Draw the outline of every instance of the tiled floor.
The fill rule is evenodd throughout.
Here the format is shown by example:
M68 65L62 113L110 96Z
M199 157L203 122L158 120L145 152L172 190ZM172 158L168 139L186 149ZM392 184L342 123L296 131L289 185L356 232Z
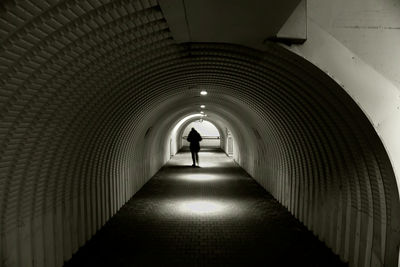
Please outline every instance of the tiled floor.
M190 154L186 152L178 154L163 168L108 222L104 228L65 265L69 267L76 266L343 266L338 257L333 254L295 219L261 187L230 159L223 152L200 152L200 168L192 168Z

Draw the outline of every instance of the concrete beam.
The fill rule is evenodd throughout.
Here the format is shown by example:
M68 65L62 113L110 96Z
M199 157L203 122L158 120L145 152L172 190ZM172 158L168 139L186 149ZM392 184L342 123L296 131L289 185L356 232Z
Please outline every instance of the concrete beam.
M265 39L277 36L278 32L295 9L300 11L295 12L295 17L300 17L297 13L301 15L303 4L299 7L300 0L265 1L257 0L251 0L245 1L237 0L233 1L193 0L180 1L176 0L160 0L160 6L170 28L173 37L178 43L189 42L233 43L263 50L265 46L263 42ZM297 20L291 23L296 24Z
M302 0L295 9L285 23L281 28L275 37L268 39L275 42L280 42L286 44L302 44L306 41L307 37L307 0Z

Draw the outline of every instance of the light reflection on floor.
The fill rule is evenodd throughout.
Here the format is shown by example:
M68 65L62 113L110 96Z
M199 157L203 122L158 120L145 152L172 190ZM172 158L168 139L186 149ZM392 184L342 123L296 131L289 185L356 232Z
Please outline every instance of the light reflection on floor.
M194 182L204 182L215 181L224 179L224 177L220 175L211 174L197 173L199 174L188 173L186 174L182 174L176 175L176 178L180 180L184 180Z
M200 163L200 168L216 168L216 167L220 168L221 167L221 163L215 162L203 161L201 162Z
M228 164L221 163L217 162L211 162L200 158L200 162L199 166L193 167L192 167L193 169L200 168L219 168L224 167L224 165L228 166ZM173 165L176 166L183 167L183 166L187 167L191 167L192 163L191 159L183 159L179 162L174 162ZM201 158L201 155L200 156Z
M240 213L240 209L241 205L231 203L227 201L218 200L212 199L208 199L194 198L192 199L183 199L179 200L169 201L164 204L164 212L170 214L174 214L182 216L197 217L197 216L204 217L224 217L232 215L236 215Z
M216 168L231 167L232 158L227 158L225 153L220 153L219 155L214 152L200 151L199 154L199 166L192 169L198 169L198 167L203 168ZM192 168L192 160L191 155L189 151L185 152L182 152L172 157L171 161L168 163L172 166Z
M191 201L183 201L179 204L178 209L180 212L185 213L200 215L205 215L209 216L215 214L219 214L223 213L226 209L225 205L223 203L214 201L206 200L193 200Z

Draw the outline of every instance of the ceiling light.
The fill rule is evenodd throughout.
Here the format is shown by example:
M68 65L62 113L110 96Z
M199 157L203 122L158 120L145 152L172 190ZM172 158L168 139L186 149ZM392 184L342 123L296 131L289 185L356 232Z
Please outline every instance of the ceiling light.
M200 105L200 108L205 108L205 105Z
M199 93L203 96L204 96L208 94L207 91L204 90Z
M204 111L200 111L201 114L204 114Z

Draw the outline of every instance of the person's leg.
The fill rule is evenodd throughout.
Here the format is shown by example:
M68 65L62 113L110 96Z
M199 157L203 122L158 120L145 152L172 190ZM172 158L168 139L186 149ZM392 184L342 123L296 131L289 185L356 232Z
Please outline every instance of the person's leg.
M198 166L199 164L199 156L197 151L195 155L196 156L196 160Z
M192 166L195 166L196 165L195 156L195 152L193 151L191 151L192 160L193 162Z

